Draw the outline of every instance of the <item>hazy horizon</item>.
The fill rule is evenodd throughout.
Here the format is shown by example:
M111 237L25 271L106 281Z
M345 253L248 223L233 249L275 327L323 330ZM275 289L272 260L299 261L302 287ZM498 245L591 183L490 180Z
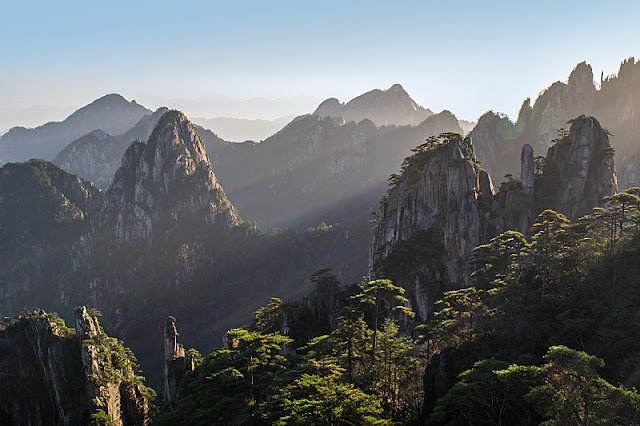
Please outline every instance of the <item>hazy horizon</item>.
M108 93L118 93L151 109L163 106L182 109L189 116L275 119L280 116L310 113L320 101L333 96L344 102L371 89L385 89L400 82L417 103L436 112L447 109L461 119L473 121L489 109L515 117L525 97L533 98L557 79L563 81L580 61L592 64L595 78L616 73L621 62L629 56L640 57L640 30L634 21L640 8L636 2L607 8L591 0L573 4L545 1L534 4L514 4L505 1L471 2L448 4L409 1L393 2L325 2L317 4L247 2L230 4L219 2L192 2L186 3L150 2L125 3L116 1L105 4L88 4L80 2L21 4L6 4L0 34L6 40L0 85L0 132L16 125L32 126L63 119L73 111ZM246 100L266 99L267 108L250 110ZM220 107L226 98L228 110Z

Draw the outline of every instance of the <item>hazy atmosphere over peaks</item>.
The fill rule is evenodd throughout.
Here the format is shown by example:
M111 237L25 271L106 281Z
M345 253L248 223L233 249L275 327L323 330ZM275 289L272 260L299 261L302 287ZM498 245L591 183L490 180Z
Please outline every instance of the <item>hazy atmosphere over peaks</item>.
M522 99L535 98L539 90L569 72L582 60L592 64L595 78L617 72L621 58L640 55L637 43L640 37L637 21L640 4L629 1L609 5L593 1L569 2L513 2L333 1L319 2L180 2L155 1L90 3L76 1L56 2L4 3L0 31L3 42L0 90L0 133L16 125L34 126L52 120L61 120L76 109L108 93L118 93L153 110L166 104L181 109L190 117L212 118L219 116L269 120L312 112L321 100L334 97L344 102L373 88L386 88L400 82L418 104L437 112L447 108L459 118L474 121L490 108L515 117Z
M0 7L0 276L0 425L181 426L199 424L278 425L626 424L640 425L640 157L640 35L637 3L464 1L187 1L35 2Z

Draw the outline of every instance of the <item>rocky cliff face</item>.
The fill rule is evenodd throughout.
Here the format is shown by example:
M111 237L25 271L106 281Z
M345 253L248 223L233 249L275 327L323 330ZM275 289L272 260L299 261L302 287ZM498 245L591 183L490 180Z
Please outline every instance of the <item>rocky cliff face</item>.
M91 226L75 243L73 253L73 269L78 281L78 293L99 306L118 306L122 314L130 296L137 291L134 282L149 291L148 287L141 284L153 276L157 284L163 288L181 282L188 282L198 270L212 262L211 253L204 250L203 243L209 238L223 237L231 228L240 223L237 211L228 201L213 172L201 138L183 114L175 111L165 113L147 142L135 141L127 150L99 211L91 221Z
M436 298L442 291L467 287L474 284L470 260L474 248L489 241L492 237L507 230L515 230L526 234L537 214L546 209L555 209L574 221L589 212L604 197L615 192L616 175L607 135L595 118L582 116L574 120L567 136L549 149L546 164L540 175L536 170L532 147L527 144L521 148L521 179L512 178L502 184L496 194L488 173L480 168L475 156L474 146L470 138L463 140L457 135L443 135L438 142L432 141L416 149L415 154L404 162L402 174L393 178L392 187L380 204L373 241L370 251L370 271L373 277L391 278L408 289L413 308L422 318L426 318Z
M572 121L571 129L568 137L562 139L548 149L539 199L548 196L550 207L566 215L568 219L574 221L590 212L592 208L598 206L602 199L615 193L617 189L617 181L613 158L613 151L609 142L608 136L595 118L582 116Z
M174 317L168 317L165 323L164 332L164 400L168 407L172 410L182 403L187 394L188 389L187 384L187 374L195 369L195 361L185 354L184 348L177 341L177 334Z
M309 288L308 278L317 270L328 265L336 268L336 275L344 282L356 281L366 268L366 254L362 248L368 239L368 217L347 230L325 225L304 233L284 231L272 236L260 233L251 224L241 224L212 171L198 134L182 114L170 111L158 124L148 142L134 142L125 155L114 183L106 195L87 182L86 192L96 194L82 203L71 196L71 192L50 187L55 180L36 167L30 179L13 170L33 170L26 165L6 165L7 176L0 174L0 184L4 185L0 205L7 210L0 224L23 224L2 230L16 234L0 240L3 251L0 257L0 316L19 312L22 307L38 304L49 310L66 311L82 303L90 303L105 312L104 321L110 333L130 343L146 362L144 367L158 388L162 383L162 354L155 349L163 331L150 332L171 313L183 317L182 336L189 345L207 350L230 327L248 319L256 308L273 297L301 297ZM50 163L37 161L40 165L81 182L86 182ZM42 235L28 236L40 230L33 225L43 224ZM74 214L61 215L64 207ZM25 200L32 200L33 204L21 205Z
M620 173L618 182L620 189L624 190L638 185L636 170L640 169L640 118L640 61L630 58L621 64L618 74L606 77L601 76L601 88L596 95L596 110L595 114L612 135L611 140L616 150L617 165Z
M596 93L593 80L594 78L591 66L584 62L577 65L570 75L567 84L559 82L554 83L537 98L530 115L528 122L523 124L527 129L529 138L528 142L539 152L545 152L550 145L550 141L556 137L557 129L571 119L581 114L594 114L594 101Z
M479 118L477 124L469 134L477 148L477 156L498 182L507 174L515 172L514 166L518 163L524 132L526 119L519 120L514 124L506 116L489 111ZM530 108L528 99L522 106L520 116L526 116Z
M122 134L132 127L145 115L152 112L133 101L129 102L117 93L105 96L78 110L62 122L50 122L34 129L28 129L21 127L14 127L0 138L0 159L4 162L26 161L31 158L42 158L50 160L63 148L72 141L95 130L100 129L111 135L118 135Z
M56 278L59 271L71 266L71 258L69 254L74 243L88 225L90 219L98 212L103 200L103 193L90 182L66 171L51 163L39 160L32 160L26 163L9 163L0 169L0 311L4 314L19 311L22 307L35 305L48 306L52 303L64 303L69 295L68 282L61 282Z
M211 131L194 126L204 142L212 164L229 197L248 219L257 221L261 227L293 227L305 229L324 221L330 223L343 223L358 215L365 214L373 207L380 192L384 190L387 177L414 146L422 142L425 137L447 131L463 132L456 119L448 110L436 115L416 104L399 84L384 91L374 90L356 98L336 109L327 108L327 103L317 109L317 115L298 117L276 134L259 144L253 142L227 143ZM120 136L109 136L102 132L93 132L71 143L56 156L54 162L73 172L90 179L102 189L108 188L126 150L134 139L148 140L151 129L166 109L160 109L153 114L142 118L132 129ZM412 127L395 127L398 123Z
M496 207L491 190L491 181L487 174L478 167L471 139L451 136L442 139L437 144L418 150L414 156L409 158L403 174L397 178L395 185L381 203L370 253L371 274L374 278L398 273L385 260L393 257L393 253L401 248L400 242L413 243L410 252L423 253L424 258L415 264L410 277L394 276L396 280L404 278L413 278L412 282L401 283L409 290L415 310L421 318L426 318L437 295L443 290L466 287L473 284L471 276L472 269L468 261L474 248L493 236L495 225L486 219L492 215L491 209ZM486 192L480 192L481 184Z
M568 120L584 113L593 113L594 109L595 90L591 67L585 63L581 63L572 72L567 83L556 82L543 92L536 100L532 108L529 99L525 100L520 110L517 121L513 123L504 115L488 112L480 118L470 134L474 141L479 157L493 176L498 180L508 173L512 174L518 171L520 147L525 144L531 145L536 153L544 153L549 148L559 129L565 127Z
M136 376L136 367L131 353L117 342L105 335L96 318L88 314L85 307L76 309L75 330L67 328L62 320L55 314L48 314L43 311L34 311L12 318L5 318L0 328L0 374L3 384L0 393L0 421L4 424L37 425L49 424L72 425L83 425L97 419L121 426L132 425L144 425L148 423L148 390L143 386L141 377Z
M56 155L52 161L67 170L89 179L96 185L106 191L111 183L116 172L121 164L123 154L131 143L138 139L147 140L152 131L162 116L168 109L163 107L158 109L152 114L146 115L139 120L136 125L129 129L123 135L112 136L102 130L96 130L72 142Z
M166 237L186 226L220 225L227 228L240 223L237 212L228 201L213 172L202 141L195 129L182 113L171 111L164 115L147 142L136 141L128 149L122 159L122 164L106 194L105 201L93 229L112 229L118 242L141 240L150 241L159 238L161 233Z
M328 99L319 105L313 114L322 117L341 117L348 121L359 122L364 119L369 119L377 125L417 125L433 114L430 110L422 107L413 100L400 84L395 84L386 90L376 89L359 96L344 104L333 98Z
M592 68L586 63L578 64L570 75L567 83L557 82L541 93L532 107L528 99L524 102L516 122L512 122L505 116L489 112L483 116L470 134L474 141L477 153L487 169L497 180L507 173L514 174L519 168L518 157L522 144L530 144L538 155L544 154L557 138L563 138L558 129L567 128L567 123L570 119L582 114L597 116L604 127L613 135L612 144L616 149L620 174L618 184L622 190L636 185L637 181L635 170L640 168L638 151L640 111L637 106L640 102L640 63L631 58L622 63L617 75L607 77L601 76L599 89L595 86Z

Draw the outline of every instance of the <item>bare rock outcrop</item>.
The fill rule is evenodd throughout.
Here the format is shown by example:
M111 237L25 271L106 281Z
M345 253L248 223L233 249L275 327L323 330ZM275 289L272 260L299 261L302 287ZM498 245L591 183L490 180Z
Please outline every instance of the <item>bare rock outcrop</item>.
M237 212L227 200L223 190L214 174L202 140L193 126L182 113L175 111L165 113L146 143L139 140L133 143L123 156L122 163L106 196L105 202L95 226L100 227L114 228L116 239L121 242L140 240L152 241L161 225L161 232L170 233L177 231L182 223L219 224L227 227L236 225L240 221Z
M175 325L175 317L169 317L166 321L164 329L164 401L170 409L174 409L183 402L187 394L187 373L193 370L194 366L193 362L188 360L183 347L177 341L177 331Z
M129 146L98 213L92 218L90 228L84 232L73 247L73 262L77 291L83 298L100 307L108 307L117 317L111 321L119 336L128 337L132 327L141 332L140 328L125 320L131 315L130 296L134 294L147 300L154 297L153 292L162 293L174 286L192 282L195 275L209 270L215 261L209 241L217 241L227 235L240 221L237 211L228 200L213 171L202 140L192 124L179 111L169 111L162 116L147 143L139 140ZM139 284L149 280L149 276L154 276L153 286Z
M90 315L85 307L76 309L75 330L68 328L57 314L48 314L41 310L26 312L16 317L5 319L0 327L0 376L3 382L0 388L0 419L3 424L38 425L58 424L68 426L90 424L92 417L107 419L115 426L135 426L148 424L148 402L142 378L136 375L137 368L130 352L114 339L104 334L95 316Z
M519 149L524 144L530 144L538 154L544 154L557 138L562 138L560 129L566 129L568 120L582 114L596 116L601 124L612 135L611 142L616 151L616 162L618 169L618 184L620 191L639 185L640 155L639 140L640 124L640 62L632 57L623 61L617 74L607 76L603 74L599 76L599 85L594 82L594 75L590 66L584 62L577 65L570 75L567 82L556 82L541 92L533 105L529 99L525 100L515 123L511 122L505 115L489 112L479 119L477 124L470 134L473 138L477 154L493 177L497 180L507 173L515 174L518 168Z
M430 312L433 303L442 291L473 286L472 250L507 229L527 234L537 214L546 209L553 209L574 220L588 213L604 197L616 192L616 177L611 148L606 133L595 118L582 116L573 120L569 134L549 149L545 165L541 173L534 159L533 148L527 144L521 148L521 179L511 177L501 185L496 194L489 173L479 168L471 138L462 139L459 135L443 134L439 142L433 142L417 147L414 155L406 159L403 165L403 173L392 177L392 187L382 200L376 216L377 222L370 251L370 272L372 276L390 278L407 289L413 309L423 318Z
M89 179L96 185L104 190L109 187L115 174L120 167L123 155L131 143L138 139L147 140L159 120L168 109L163 107L143 117L130 129L125 134L112 136L102 130L96 130L81 137L70 143L60 151L52 161L67 170Z
M385 264L385 259L391 257L401 242L412 242L411 251L428 254L415 267L412 282L402 283L409 291L414 309L421 318L426 318L436 297L442 290L473 286L472 269L468 261L472 250L492 236L497 227L484 217L491 217L491 209L497 207L493 199L492 186L489 176L481 171L477 162L471 140L452 137L441 140L440 144L422 149L409 159L404 172L397 180L385 199L381 202L372 245L370 249L370 272L374 278L389 275L397 280L404 277L395 276L392 265ZM481 181L484 192L480 191Z
M611 146L606 132L594 117L581 116L571 122L571 127L569 135L550 147L547 156L543 174L542 191L551 198L549 207L564 214L569 219L573 221L590 212L592 208L597 206L604 197L614 194L617 189L617 180L613 157L614 152Z

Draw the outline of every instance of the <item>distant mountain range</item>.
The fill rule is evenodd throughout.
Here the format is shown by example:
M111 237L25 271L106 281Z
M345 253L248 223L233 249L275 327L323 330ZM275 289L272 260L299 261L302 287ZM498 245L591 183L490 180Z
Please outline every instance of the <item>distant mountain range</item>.
M259 144L252 143L215 145L207 144L207 150L213 158L214 167L232 202L239 208L245 219L254 220L262 227L292 227L304 229L324 221L328 223L345 223L351 218L367 214L376 205L378 196L386 190L390 174L394 172L413 147L423 142L426 137L445 132L462 132L454 115L446 111L428 118L417 126L377 126L367 118L357 123L340 117L323 117L312 115L298 117L281 131Z
M145 115L152 112L134 101L129 102L121 96L116 94L109 94L78 110L61 122L50 122L33 129L29 129L22 127L14 127L0 138L0 161L5 162L25 161L31 158L40 158L50 160L61 150L72 141L86 134L99 129L111 135L119 135L124 133L137 123Z
M106 189L110 184L120 164L122 156L131 143L138 139L147 140L153 129L162 115L167 112L168 108L160 108L153 113L145 115L131 128L121 135L113 136L100 129L91 132L73 141L55 156L53 162L68 170L81 176L89 178L92 182L101 188Z
M23 155L53 158L61 167L43 159L4 165L0 170L0 315L15 314L27 305L69 314L76 305L88 303L105 312L104 326L117 337L130 342L151 374L162 365L157 354L158 325L173 313L182 319L182 337L188 345L207 349L218 343L225 330L243 323L272 297L297 300L314 285L307 279L321 268L332 268L336 278L348 286L370 271L385 277L393 264L386 257L411 249L413 262L396 269L393 280L405 286L419 315L425 318L441 290L468 286L470 250L506 229L526 230L538 209L553 207L575 220L598 202L597 198L614 193L616 176L606 126L615 136L610 139L624 157L638 151L636 108L638 62L625 61L618 76L601 81L602 89L596 90L589 65L580 64L566 83L554 83L532 106L526 101L516 124L491 111L481 118L467 140L455 135L444 135L447 144L424 140L440 133L464 133L470 123L462 123L449 111L435 113L415 103L401 85L366 93L346 103L328 99L312 114L299 116L262 142L230 143L213 131L192 124L182 112L161 108L153 112L118 95L108 95L77 111L62 123L50 123L33 130L13 129L0 140L2 159ZM573 131L556 141L547 140L574 114L589 113L590 108L602 112L602 127L591 116L573 120ZM488 171L521 171L522 179L512 179L495 191ZM533 151L547 154L547 170L537 171ZM615 105L612 111L601 111L604 105ZM372 217L378 223L373 240Z
M210 130L196 126L205 144L216 173L245 219L256 221L262 227L295 227L304 229L322 222L343 223L356 215L366 214L375 206L379 193L385 190L388 177L417 144L423 142L425 138L445 131L464 132L454 115L445 111L437 115L416 104L402 87L397 84L386 90L373 90L331 110L327 107L332 101L325 101L318 108L319 113L298 117L282 128L283 123L269 122L275 133L260 143L251 142L231 143ZM136 139L146 140L166 108L160 108L154 113L145 115L122 135L111 134L100 128L84 135L70 143L56 155L53 161L67 170L89 179L101 188L107 189L129 144ZM206 124L226 123L235 126L247 123L264 124L254 121L215 119L200 121ZM277 202L265 203L263 197L269 197ZM374 123L367 115L373 116L380 124Z
M105 193L90 182L44 160L6 164L0 171L0 316L33 304L65 314L84 299L105 312L110 329L120 338L134 342L142 354L155 354L154 326L172 313L191 318L183 336L194 344L206 346L218 341L224 331L245 319L272 295L299 297L309 289L308 278L321 267L332 265L340 278L348 282L358 279L366 269L366 249L370 228L368 220L349 229L324 226L303 233L284 231L268 235L239 218L238 212L227 198L213 170L200 134L184 115L175 110L162 113L147 142L136 141L125 150L111 186ZM161 365L152 355L144 368L152 371ZM179 299L185 311L173 305Z
M359 122L365 118L370 120L377 125L417 125L432 115L432 111L417 104L409 95L400 84L395 84L386 90L375 89L353 99L346 103L341 103L335 98L328 99L321 103L313 114L322 117L341 117L348 121Z

